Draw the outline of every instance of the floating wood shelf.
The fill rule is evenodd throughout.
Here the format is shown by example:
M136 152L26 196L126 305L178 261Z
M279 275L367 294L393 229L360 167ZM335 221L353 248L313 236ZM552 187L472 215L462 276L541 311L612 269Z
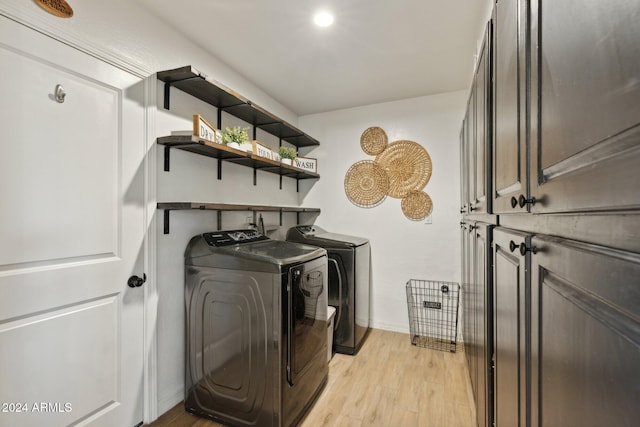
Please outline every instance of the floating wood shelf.
M169 234L170 228L170 211L175 210L208 210L217 211L217 226L219 231L221 228L221 219L220 212L225 211L249 211L254 213L259 212L280 212L280 225L282 225L282 214L289 212L298 214L298 224L299 222L299 213L313 213L318 214L322 211L318 208L295 207L289 206L253 205L231 204L209 203L179 202L161 202L156 205L158 209L164 210L164 234Z
M175 148L249 167L254 169L289 177L297 179L309 179L320 178L319 174L307 171L291 166L283 164L280 162L265 158L220 144L211 143L203 140L193 135L177 135L157 138L157 144L165 146L164 171L170 171L170 148ZM221 168L219 163L218 178L221 179Z
M170 109L170 86L175 87L193 96L218 108L218 120L220 123L220 113L224 111L293 145L298 147L315 146L319 145L318 141L297 128L262 108L241 95L209 77L189 65L175 69L158 72L156 77L165 83L164 100L164 109Z

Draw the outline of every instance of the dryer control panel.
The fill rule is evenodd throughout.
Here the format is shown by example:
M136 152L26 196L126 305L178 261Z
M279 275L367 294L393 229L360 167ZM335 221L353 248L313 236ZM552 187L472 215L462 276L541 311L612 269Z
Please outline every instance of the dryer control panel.
M204 233L203 236L208 245L217 247L222 246L234 245L234 244L254 242L264 240L268 240L268 238L256 230L250 229L246 229L244 230L233 230Z

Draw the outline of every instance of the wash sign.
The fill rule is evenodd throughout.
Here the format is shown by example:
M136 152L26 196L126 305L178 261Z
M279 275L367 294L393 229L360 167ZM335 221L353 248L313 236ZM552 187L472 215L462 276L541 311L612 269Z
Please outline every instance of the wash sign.
M317 159L311 158L302 157L298 157L294 159L293 165L297 168L302 169L309 172L317 173Z

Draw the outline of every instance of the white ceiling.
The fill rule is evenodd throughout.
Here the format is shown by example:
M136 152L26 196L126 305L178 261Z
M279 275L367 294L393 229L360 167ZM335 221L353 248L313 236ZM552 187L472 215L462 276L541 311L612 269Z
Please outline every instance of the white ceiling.
M301 115L458 90L467 88L472 72L476 42L484 27L487 0L190 0L138 0L138 2L200 46L244 76L297 115ZM320 9L332 10L336 20L331 27L321 28L313 24L313 13ZM196 58L192 64L180 64L198 66Z

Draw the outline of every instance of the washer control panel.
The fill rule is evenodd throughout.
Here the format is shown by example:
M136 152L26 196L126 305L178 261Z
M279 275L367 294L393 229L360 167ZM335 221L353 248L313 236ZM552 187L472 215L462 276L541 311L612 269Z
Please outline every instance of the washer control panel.
M208 245L217 247L222 246L235 245L233 244L253 242L264 240L268 240L268 238L256 230L250 229L246 229L244 230L233 230L204 233L203 236Z
M303 235L307 235L312 236L314 235L316 231L315 227L309 225L305 225L303 226L298 226L296 227L299 232Z

